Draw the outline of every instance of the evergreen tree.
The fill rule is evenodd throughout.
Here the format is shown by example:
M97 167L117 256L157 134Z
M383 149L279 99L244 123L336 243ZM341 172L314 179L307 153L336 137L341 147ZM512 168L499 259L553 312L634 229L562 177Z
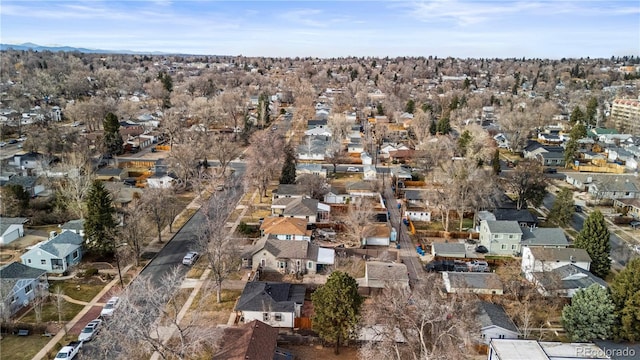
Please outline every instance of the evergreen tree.
M378 103L377 106L376 111L378 116L379 115L384 115L384 109L382 103Z
M358 286L356 280L346 273L338 271L334 271L327 280L326 284L317 289L311 296L315 314L312 319L313 328L323 340L335 343L335 353L338 354L340 344L351 337L358 323L361 306L363 301L362 297L358 293Z
M296 158L293 149L290 144L287 144L284 149L285 157L280 179L280 184L295 184L296 180Z
M587 104L585 116L586 122L589 126L594 126L596 125L596 121L598 102L596 98L595 97L591 97L588 102Z
M106 116L103 124L104 130L103 142L106 154L111 155L118 155L123 153L124 149L124 142L119 132L120 124L116 115L110 112Z
M594 210L585 221L582 229L574 241L574 247L585 249L591 258L591 262L590 271L598 277L604 278L609 274L611 265L609 258L610 254L610 233L608 229L603 214L598 210Z
M436 135L437 133L437 125L435 121L436 120L432 120L429 129L429 131L431 135Z
M29 204L31 197L30 193L24 189L23 185L17 184L10 184L5 186L7 191L8 195L12 197L13 202L8 199L4 198L4 207L14 208L15 209L10 209L9 213L22 214L29 208ZM5 209L5 211L9 209ZM6 213L2 215L6 215Z
M640 340L640 258L636 258L631 260L623 270L616 275L610 287L612 297L615 307L615 311L617 323L614 328L616 333L616 338L633 342Z
M408 100L406 105L405 108L405 112L412 114L414 113L415 109L415 103L413 99L409 99L411 100Z
M585 121L585 117L584 113L580 108L579 106L575 106L570 116L570 121L572 124L581 123Z
M444 135L449 134L451 130L450 121L448 117L449 116L446 116L441 118L438 122L436 126L436 132Z
M493 156L492 162L492 166L494 173L494 174L499 175L501 171L500 160L500 154L499 149L496 149Z
M578 342L591 341L597 339L605 340L611 338L613 325L615 321L615 316L613 312L615 307L607 289L603 288L598 284L593 284L586 289L576 292L571 300L571 304L564 307L562 313L562 322L571 340Z
M469 130L465 130L460 136L457 143L459 152L460 152L461 156L465 156L466 154L468 145L470 144L473 138Z
M557 196L555 201L549 213L549 219L558 226L563 227L568 226L575 212L575 208L573 198L573 192L568 188L563 188Z
M565 163L565 167L568 168L574 163L579 148L577 140L573 138L570 138L565 145L565 147L563 155Z
M573 139L578 140L587 137L587 131L585 125L581 123L576 123L572 128L570 132L570 138Z
M113 206L111 194L107 191L102 182L94 180L88 193L87 200L87 215L85 219L84 227L87 250L99 256L108 256L114 253L114 244L117 224L115 216L115 207Z

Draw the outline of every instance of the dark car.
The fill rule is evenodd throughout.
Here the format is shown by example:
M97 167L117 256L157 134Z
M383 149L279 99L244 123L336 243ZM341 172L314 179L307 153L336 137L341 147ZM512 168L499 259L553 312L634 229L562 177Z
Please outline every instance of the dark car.
M557 169L555 168L545 168L544 171L544 173L552 174L556 174L557 173Z
M488 249L484 246L482 245L480 245L475 248L475 252L480 253L488 253Z
M435 260L425 265L425 270L431 272L452 271L456 270L455 269L455 265L454 261L448 260Z
M19 140L13 139L12 139L7 142L10 144L16 144L18 141Z

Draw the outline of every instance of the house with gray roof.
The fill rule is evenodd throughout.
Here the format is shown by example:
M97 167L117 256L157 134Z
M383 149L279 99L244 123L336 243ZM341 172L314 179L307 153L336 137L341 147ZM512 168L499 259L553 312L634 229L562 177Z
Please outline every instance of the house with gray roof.
M282 240L272 237L263 237L248 251L242 257L243 265L254 270L260 270L277 271L286 274L314 274L319 270L326 266L333 265L335 261L335 250L333 249L320 247L307 241L296 241Z
M83 237L71 231L63 231L63 232L46 241L39 243L21 256L21 260L24 265L54 273L63 273L73 266L79 263L82 258L82 253Z
M300 284L296 284L272 282L253 281L246 284L242 293L236 304L235 309L241 323L248 323L254 320L259 320L271 326L279 328L294 328L295 324L295 319L301 316L301 312L305 297L306 287Z
M450 243L434 242L431 247L431 252L434 257L442 257L465 258L466 256L466 249L465 244L456 242Z
M24 235L24 224L29 220L26 218L22 218L0 217L0 245L6 245L18 239Z
M37 196L45 191L45 186L40 183L38 177L32 176L14 175L9 178L6 182L4 182L3 186L18 185L22 187L32 197Z
M590 268L591 259L586 250L578 248L559 248L537 247L523 247L521 268L526 277L529 278L528 274L534 272L550 271L556 268L566 265L573 264L589 272Z
M330 206L325 204L321 204L318 200L305 197L281 197L273 200L271 207L272 216L289 217L305 219L310 223L329 221Z
M17 262L14 262L0 267L0 319L7 319L16 314L19 310L28 305L38 296L42 296L48 287L47 276L46 271L30 267Z
M494 216L496 221L517 221L521 227L534 227L538 226L539 221L536 215L535 215L527 209L496 208L492 212ZM486 220L490 220L488 217Z
M590 272L573 264L568 264L549 271L531 273L531 280L536 286L539 292L545 296L556 296L572 298L576 292L583 290L594 284L603 288L607 288L607 283L602 279L594 275Z
M504 291L503 285L500 279L496 273L464 272L442 272L442 275L446 291L449 293L470 293L492 295L502 295Z
M517 221L498 221L482 220L480 224L479 237L481 245L485 246L489 251L490 254L503 255L508 255L512 256L520 254L521 250L521 243L523 232Z
M480 324L481 336L482 342L486 344L490 343L492 339L515 339L519 338L520 334L519 330L507 314L502 306L497 304L481 301L478 307L478 320Z
M321 164L296 164L296 177L304 175L314 175L318 176L322 178L327 178L327 170L323 168Z
M367 261L365 264L365 277L361 279L357 279L360 286L366 287L372 289L383 289L388 286L392 286L409 290L409 280L408 271L406 265L402 263L398 263L377 261Z
M272 192L272 201L281 198L302 198L307 196L307 192L305 188L298 184L279 184L277 189Z
M72 220L68 221L60 226L60 227L63 232L66 231L70 231L74 233L81 235L79 236L84 236L84 227L85 219L74 219L76 220Z
M328 138L323 136L307 136L301 143L297 148L297 158L300 160L308 160L323 161L325 158L329 144Z
M543 247L562 248L566 248L570 245L562 228L535 228L531 229L527 228L522 228L523 233L521 247Z
M632 174L602 174L580 173L567 173L565 180L570 184L576 187L580 191L587 191L593 199L598 200L610 199L608 200L640 198L640 189L638 185L637 178Z

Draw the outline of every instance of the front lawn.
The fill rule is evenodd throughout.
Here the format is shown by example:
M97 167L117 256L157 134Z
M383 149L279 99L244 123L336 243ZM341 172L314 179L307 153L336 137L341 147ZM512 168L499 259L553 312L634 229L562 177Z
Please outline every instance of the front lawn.
M90 281L83 279L69 279L71 280L51 281L49 290L53 295L57 290L55 289L59 286L63 294L80 301L89 302L106 286L107 282L101 283L103 282L98 283L99 279L93 279Z
M58 310L56 304L56 298L52 295L47 303L42 306L41 322L57 322L59 318ZM68 302L63 300L61 308L61 319L63 322L67 322L73 319L84 307L84 305L77 304ZM34 310L32 309L20 319L21 322L30 323L36 323L36 318Z
M4 335L0 341L0 360L27 360L32 358L48 343L51 338L43 336L40 334L32 334L28 336Z

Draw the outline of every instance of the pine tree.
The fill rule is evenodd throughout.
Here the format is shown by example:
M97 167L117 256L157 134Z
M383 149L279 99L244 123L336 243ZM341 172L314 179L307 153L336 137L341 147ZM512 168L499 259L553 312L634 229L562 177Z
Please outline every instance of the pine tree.
M564 307L562 313L562 321L565 328L572 341L580 342L598 339L607 339L611 338L613 325L615 321L615 316L613 312L615 307L607 289L603 288L598 284L593 284L586 289L576 292L571 301L571 304Z
M99 256L108 256L113 254L114 248L115 233L117 224L115 216L115 207L113 206L111 194L107 191L102 182L94 180L88 193L87 200L87 213L84 226L87 250Z
M284 149L285 157L280 179L280 184L295 184L296 180L296 158L293 149L290 144L287 144Z
M437 133L437 125L435 121L436 120L432 120L429 129L429 131L431 135L436 135Z
M570 222L575 212L575 208L573 198L573 192L568 188L563 188L557 196L555 201L549 213L549 218L552 222L561 227L567 226Z
M617 317L617 323L614 328L616 332L616 338L631 341L636 341L640 340L640 258L636 258L631 260L623 270L616 275L610 287L612 298L615 305L615 313Z
M356 326L358 324L360 311L363 300L357 290L358 286L356 280L349 275L343 272L335 271L329 277L326 284L317 289L311 296L315 314L312 319L313 328L323 340L335 343L335 353L338 354L340 344L351 337Z
M116 115L112 113L108 113L105 117L103 125L104 129L104 134L103 141L106 152L109 155L118 155L123 153L124 149L124 142L119 132L120 124Z
M442 117L438 122L436 126L436 132L444 135L449 134L451 130L450 121L448 117Z
M596 119L598 103L597 99L595 97L591 97L588 102L587 105L586 110L585 117L587 124L591 126L591 125L595 126L596 122L597 119Z
M611 265L609 258L610 254L610 233L608 229L603 214L598 210L594 210L585 221L582 229L574 241L574 247L585 249L591 258L591 262L590 271L598 277L604 278L609 274Z
M499 149L496 149L492 160L492 166L494 173L494 174L499 175L501 171L500 160L500 154Z
M570 122L573 124L580 123L585 121L585 116L583 111L577 106L575 106L570 116Z
M405 112L412 114L414 113L415 109L415 103L413 99L409 99L411 100L408 100L406 105L405 108Z

